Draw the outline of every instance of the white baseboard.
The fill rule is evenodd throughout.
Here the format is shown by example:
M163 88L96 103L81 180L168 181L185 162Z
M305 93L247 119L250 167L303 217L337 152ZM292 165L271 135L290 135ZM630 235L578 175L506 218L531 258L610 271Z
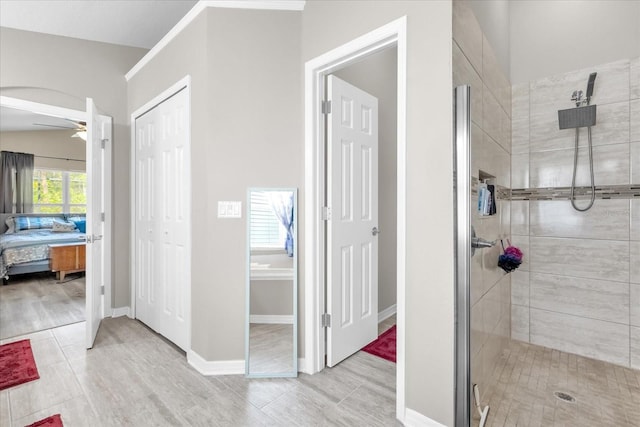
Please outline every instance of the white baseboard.
M307 369L306 363L306 359L304 358L298 358L298 372L307 373L305 374L310 374L310 373Z
M275 324L293 324L293 315L250 315L250 323Z
M197 370L200 374L208 376L225 375L230 375L245 374L245 360L214 361L208 361L203 358L194 351L190 349L187 353L187 360L189 364Z
M112 313L111 317L115 317L113 318L124 316L130 317L130 307L126 306L128 307L120 307L112 309Z
M406 408L405 412L405 416L404 425L408 427L446 427L446 426L423 415L411 409Z
M383 321L397 313L397 306L398 305L394 304L378 313L378 323L382 322Z

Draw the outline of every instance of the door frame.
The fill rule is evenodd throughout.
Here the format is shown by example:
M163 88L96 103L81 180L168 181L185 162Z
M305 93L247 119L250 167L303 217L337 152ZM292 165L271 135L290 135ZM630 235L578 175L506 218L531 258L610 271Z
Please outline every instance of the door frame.
M187 170L191 171L191 76L187 75L135 110L130 117L131 143L130 147L131 151L130 176L130 254L131 265L130 270L131 298L129 317L135 320L136 316L137 261L136 250L136 189L136 130L135 125L136 119L143 115L182 90L186 90L187 98L187 140L185 153ZM189 190L185 192L187 208L186 218L189 217L188 234L186 241L186 265L185 273L186 289L185 314L187 333L187 355L191 349L192 324L191 320L191 292L192 288L191 273L192 228L191 208L192 196L191 192L192 184L190 172L185 182Z
M103 270L104 270L104 293L102 303L101 318L111 317L113 313L111 302L112 280L112 255L111 251L112 245L112 181L112 153L113 141L109 141L105 144L104 155L104 206L105 212L104 229L103 250L105 254ZM87 112L63 107L4 96L0 96L0 105L6 107L29 111L46 115L66 118L79 121L87 121Z
M321 316L325 311L325 269L326 265L325 246L325 222L322 217L326 189L325 182L325 135L324 117L321 107L325 91L325 76L365 57L388 48L397 47L397 259L397 353L396 376L396 418L405 421L405 298L406 276L406 132L407 18L404 16L306 62L304 71L305 105L305 204L304 215L307 233L305 237L305 360L303 372L311 374L319 372L325 367L325 356L326 349L324 329L321 323Z

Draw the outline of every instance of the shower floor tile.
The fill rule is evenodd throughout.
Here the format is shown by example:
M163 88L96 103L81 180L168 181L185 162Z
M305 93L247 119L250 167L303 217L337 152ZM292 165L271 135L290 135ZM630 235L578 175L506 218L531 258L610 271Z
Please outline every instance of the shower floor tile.
M545 427L552 426L575 427L640 427L640 371L547 348L512 340L504 351L491 376L491 382L482 386L482 406L490 405L490 412L484 427ZM563 400L556 396L556 391L573 397L573 401ZM478 426L479 418L474 407L473 426Z

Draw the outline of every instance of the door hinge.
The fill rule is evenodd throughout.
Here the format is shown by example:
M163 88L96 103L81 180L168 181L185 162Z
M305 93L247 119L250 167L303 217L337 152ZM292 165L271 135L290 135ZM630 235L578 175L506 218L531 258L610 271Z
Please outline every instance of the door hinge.
M331 112L331 101L329 100L323 100L322 103L322 113L325 114L330 114Z
M100 288L100 295L104 295L105 288L103 284Z
M104 149L106 148L106 144L108 140L109 139L101 139L101 148Z
M322 212L322 220L327 221L331 220L331 208L326 206L324 206Z
M327 327L331 327L331 315L327 313L324 313L321 318L322 326L323 328Z
M101 221L104 222L105 220L105 212L101 212Z

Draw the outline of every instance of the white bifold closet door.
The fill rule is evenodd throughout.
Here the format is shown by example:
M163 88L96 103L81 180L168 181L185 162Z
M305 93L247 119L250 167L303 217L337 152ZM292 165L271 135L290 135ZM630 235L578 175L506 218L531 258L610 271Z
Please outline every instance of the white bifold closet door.
M135 124L136 139L135 144L135 207L136 295L135 312L138 319L186 351L189 343L188 319L189 275L190 262L189 251L189 196L190 186L188 164L189 124L188 91L183 89L136 119Z

